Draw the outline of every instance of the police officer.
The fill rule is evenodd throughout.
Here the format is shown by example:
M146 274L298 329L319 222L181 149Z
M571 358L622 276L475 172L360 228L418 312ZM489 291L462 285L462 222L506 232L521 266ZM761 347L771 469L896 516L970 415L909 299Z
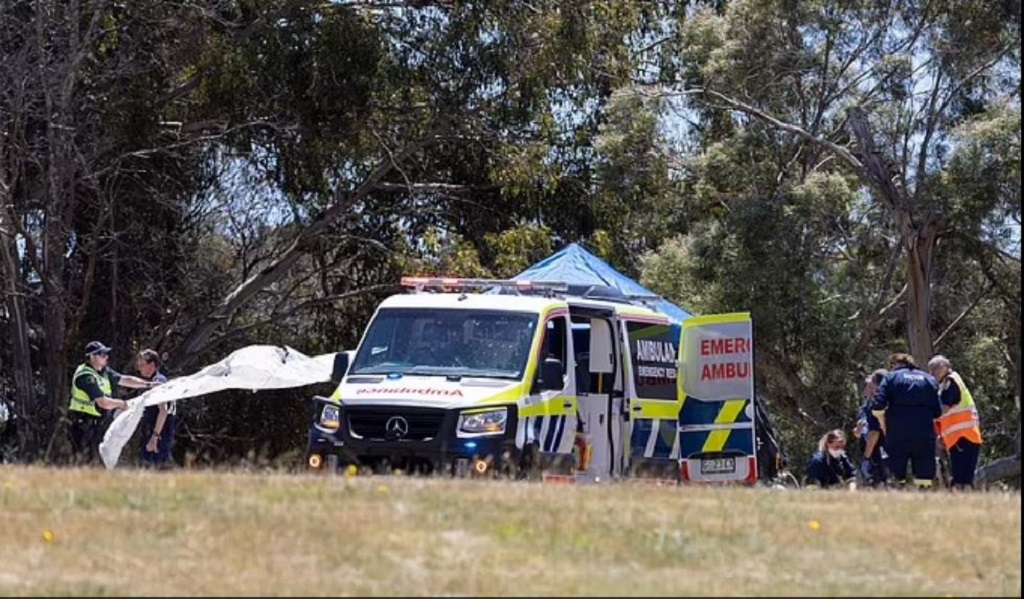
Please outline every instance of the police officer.
M942 355L936 355L928 363L929 372L939 381L940 404L943 413L940 418L938 427L942 442L949 456L951 472L951 486L955 489L973 488L975 471L979 457L982 441L978 412L972 396L959 374L951 369L950 361Z
M918 488L930 488L936 475L935 446L936 441L935 422L941 415L938 396L938 384L933 376L917 367L913 357L904 353L892 354L889 362L890 372L883 380L876 393L871 407L873 415L877 418L885 440L885 448L889 456L889 468L898 485L906 480L908 459L911 463L914 482Z
M865 481L873 486L884 484L888 478L887 456L884 446L884 439L879 421L872 412L871 404L878 389L888 372L884 369L877 369L864 380L864 401L858 412L858 418L854 433L859 441L862 458L860 471Z
M139 389L151 388L159 384L128 375L121 375L107 366L111 349L98 341L92 341L85 346L87 361L76 368L72 380L69 413L70 424L69 434L74 454L73 458L76 463L90 463L95 460L106 428L112 419L115 410L127 408L127 400L113 398L113 387L118 386Z

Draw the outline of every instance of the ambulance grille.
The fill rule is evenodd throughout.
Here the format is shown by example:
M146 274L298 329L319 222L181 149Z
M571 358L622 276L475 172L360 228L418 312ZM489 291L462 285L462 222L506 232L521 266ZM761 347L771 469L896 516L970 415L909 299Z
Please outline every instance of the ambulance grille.
M422 441L434 438L439 434L446 412L441 409L400 407L348 407L347 412L348 430L353 436L369 440L386 441ZM393 431L389 433L388 425L391 421L394 426L396 417L403 419L407 426L407 432L400 437L395 435Z

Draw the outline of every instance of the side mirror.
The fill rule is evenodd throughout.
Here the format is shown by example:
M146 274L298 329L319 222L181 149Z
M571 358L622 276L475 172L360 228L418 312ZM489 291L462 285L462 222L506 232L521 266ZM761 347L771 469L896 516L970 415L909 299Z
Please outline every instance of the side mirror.
M331 377L331 381L336 384L340 384L348 369L349 365L349 354L345 351L340 351L335 356Z
M560 359L549 357L544 360L541 366L541 386L542 390L555 390L562 389L563 385L564 367Z

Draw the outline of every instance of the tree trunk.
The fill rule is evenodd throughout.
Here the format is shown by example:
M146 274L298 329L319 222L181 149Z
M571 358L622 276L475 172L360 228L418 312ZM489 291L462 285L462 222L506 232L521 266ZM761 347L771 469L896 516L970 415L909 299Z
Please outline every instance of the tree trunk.
M112 347L122 347L122 339L120 333L120 327L118 327L118 295L120 291L119 282L119 271L118 248L116 243L111 251L110 276L110 300L109 327ZM110 238L115 238L116 232L113 225L114 220L112 217L111 222ZM127 355L122 355L121 359L127 358Z
M933 339L930 326L931 318L931 289L930 285L932 264L938 229L937 223L933 218L918 227L911 225L909 214L901 213L898 217L907 224L901 227L905 252L908 288L907 315L907 337L911 353L922 368L933 355Z
M1008 342L1007 357L1011 367L1016 387L1016 407L1017 413L1018 431L1014 440L1014 451L1018 459L1021 455L1021 426L1020 409L1021 387L1021 351L1020 324L1020 312L1018 307L1014 319L1015 329L1019 334L1009 337Z
M66 312L63 295L64 284L58 283L64 272L65 264L64 249L66 245L58 219L48 214L44 229L45 240L44 247L44 257L45 271L41 276L48 276L55 284L53 288L47 287L44 293L45 310L44 323L44 352L46 368L46 398L37 414L37 427L41 433L49 433L49 437L46 452L48 456L53 446L52 441L63 427L61 422L66 412L69 392L66 355L65 351L66 337Z
M898 231L905 253L906 275L908 288L907 315L907 337L910 352L922 366L932 357L933 341L931 330L931 271L935 245L938 235L938 220L935 214L925 215L923 223L916 223L914 205L905 190L898 188L893 182L890 170L882 160L876 147L871 129L865 114L858 106L849 110L849 127L860 147L861 161L858 171L860 179L874 189L882 203L887 209Z
M933 255L938 233L938 219L936 214L927 214L922 224L915 223L915 204L904 189L897 187L888 167L881 157L885 154L877 148L871 128L864 110L859 106L853 106L847 112L849 130L859 146L859 158L845 148L794 125L781 121L754 107L712 90L702 90L707 94L774 127L790 132L833 153L849 165L864 184L873 189L879 201L893 220L904 248L908 291L907 312L907 333L910 352L921 365L931 358L934 347L931 331L931 294L930 281Z
M32 416L36 410L33 388L31 354L29 338L29 324L24 295L21 286L21 271L15 239L13 232L14 228L8 221L11 213L6 209L7 197L0 197L0 201L6 206L0 212L0 253L2 260L0 268L5 274L5 303L9 316L9 327L15 387L15 403L13 407L20 422L18 429L21 455L31 458L31 453L26 453L25 448L39 447L39 439L33 435L34 429L25 423L32 423Z

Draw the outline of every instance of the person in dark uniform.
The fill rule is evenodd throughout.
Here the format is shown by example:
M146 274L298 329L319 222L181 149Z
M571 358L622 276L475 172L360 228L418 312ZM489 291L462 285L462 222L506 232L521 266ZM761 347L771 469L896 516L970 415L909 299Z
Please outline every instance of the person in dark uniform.
M918 488L930 488L936 475L935 447L936 443L936 421L941 415L937 381L931 374L917 367L912 356L901 352L890 356L890 373L884 378L875 395L871 408L878 421L885 439L885 448L889 456L889 469L897 484L903 484L907 478L908 460L911 464L914 483Z
M826 433L819 441L818 450L811 458L808 464L805 480L805 485L826 488L841 485L849 481L855 477L856 470L846 453L846 437L842 430L836 429Z
M146 389L156 386L156 382L143 380L133 376L120 374L107 367L111 348L98 341L92 341L85 346L87 361L77 367L72 378L71 397L68 412L70 421L69 434L74 454L73 463L92 463L97 461L99 445L102 441L106 428L113 419L114 411L127 408L127 400L114 398L114 388L118 386L137 389Z
M165 402L157 405L146 406L142 421L143 443L141 449L141 461L144 466L166 469L174 466L170 451L174 444L177 421L177 409L176 402ZM141 378L159 384L167 382L166 376L160 372L160 357L155 350L145 349L138 353L136 366Z
M854 432L859 442L862 457L860 471L864 481L873 486L883 485L888 480L888 456L884 447L884 439L879 421L871 411L871 404L878 388L888 373L886 369L877 369L865 379L864 395L865 399L858 412L858 417Z

